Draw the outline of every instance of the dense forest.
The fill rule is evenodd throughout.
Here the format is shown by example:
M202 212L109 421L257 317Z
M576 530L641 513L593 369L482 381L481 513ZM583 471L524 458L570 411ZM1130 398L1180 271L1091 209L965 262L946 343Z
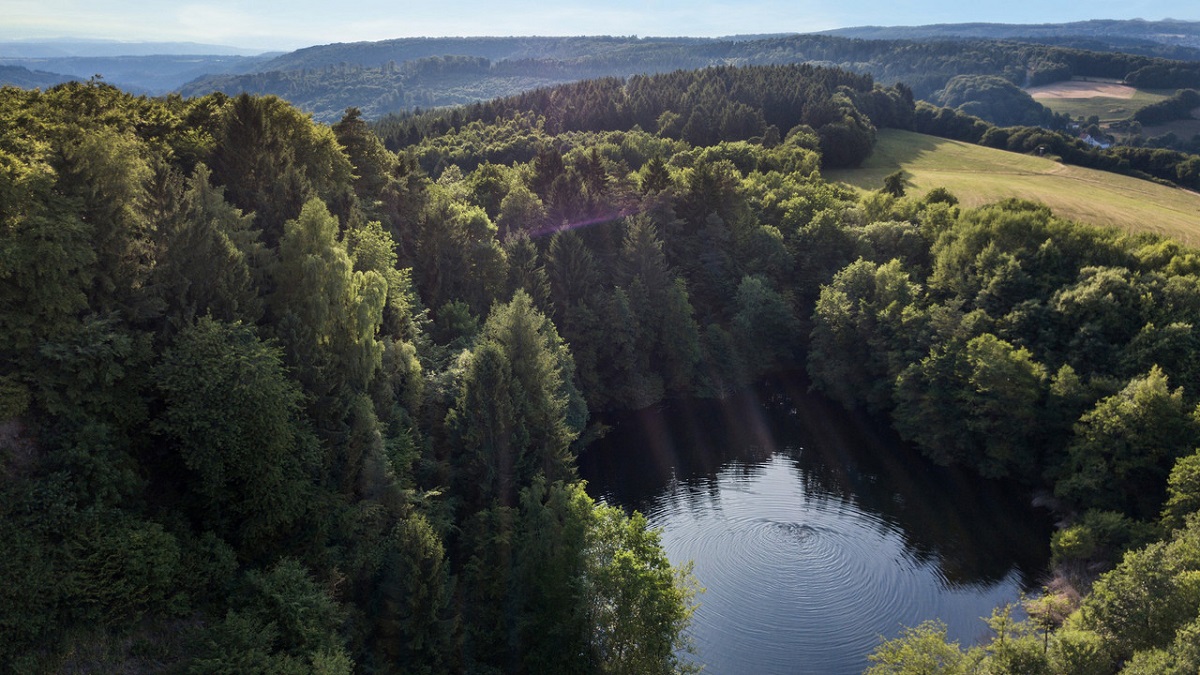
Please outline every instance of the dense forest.
M1171 19L1155 20L1133 19L1095 19L1063 23L1018 24L980 22L970 23L946 23L918 26L867 26L832 29L821 34L867 39L892 39L981 38L1019 40L1031 39L1054 41L1058 40L1085 39L1108 45L1124 45L1132 41L1163 46L1189 46L1200 49L1200 22Z
M391 150L353 108L325 127L274 96L143 99L97 82L0 92L0 538L0 659L16 671L673 673L690 668L685 629L698 591L686 568L672 568L642 516L592 502L575 476L576 453L603 431L603 411L644 407L674 397L724 397L769 372L803 367L828 397L883 418L933 460L1015 480L1050 497L1065 523L1052 543L1061 585L1043 595L1027 622L998 611L995 641L964 652L931 623L886 644L874 655L878 672L924 672L922 663L992 672L1195 672L1200 611L1199 391L1200 255L1173 242L1065 222L1037 204L1014 200L965 211L945 189L907 197L902 175L867 195L821 179L821 167L853 165L869 155L876 127L917 125L924 114L906 86L881 87L864 75L809 66L727 68L581 83L448 112L407 117L381 129Z
M942 99L963 78L999 78L1015 89L1082 77L1104 77L1152 88L1200 88L1200 60L1184 48L1155 43L1143 47L1109 44L1106 37L1021 40L1001 26L982 26L962 38L938 35L909 39L903 28L871 32L874 40L825 35L747 36L743 38L644 38L615 36L475 38L414 38L314 46L279 55L241 56L162 56L0 58L0 84L46 88L70 79L87 79L95 75L128 91L157 94L175 91L188 98L216 92L280 96L326 123L336 122L347 107L357 107L368 120L389 114L484 101L537 88L595 78L645 75L705 67L810 63L866 74L885 84L905 83L918 98L956 107L970 103L968 111L996 124L1057 124L1045 109L1008 91L999 101L991 100L1001 91L993 85L980 97L947 104ZM1014 105L1031 109L1013 118Z
M183 96L196 96L215 92L277 95L314 114L317 121L335 122L347 106L358 107L368 119L425 108L462 104L513 95L531 88L604 77L627 77L717 66L813 64L839 67L889 85L903 82L917 98L930 100L957 75L996 76L1020 88L1066 80L1074 76L1113 78L1148 88L1200 87L1200 62L1047 44L978 39L896 40L867 40L821 35L794 35L741 40L598 37L560 38L416 38L368 43L333 44L300 50L260 64L253 74L202 77L181 87ZM994 119L997 124L1012 124L1008 119Z

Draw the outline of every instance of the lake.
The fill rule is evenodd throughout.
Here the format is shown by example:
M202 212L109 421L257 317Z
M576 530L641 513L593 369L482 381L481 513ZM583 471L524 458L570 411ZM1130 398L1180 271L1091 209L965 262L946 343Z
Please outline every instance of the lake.
M948 625L951 638L968 645L988 635L984 620L997 605L1018 600L1023 591L1035 591L1047 565L1051 515L1030 506L1028 495L1017 486L933 465L881 426L807 390L808 382L800 378L770 381L725 401L691 400L607 418L611 431L580 454L580 472L594 498L644 512L652 526L661 528L663 545L674 564L693 560L695 576L704 590L690 630L698 661L708 673L859 673L870 664L865 657L885 638L897 637L902 629L936 617Z

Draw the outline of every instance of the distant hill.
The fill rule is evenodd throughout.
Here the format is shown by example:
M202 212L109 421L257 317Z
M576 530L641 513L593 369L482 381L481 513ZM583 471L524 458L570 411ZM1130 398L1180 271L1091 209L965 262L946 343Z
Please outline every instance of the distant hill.
M0 86L14 86L27 89L44 89L75 78L56 73L33 70L23 67L0 64Z
M199 77L211 74L246 73L254 70L272 56L202 55L182 55L167 54L135 56L81 56L26 58L0 58L0 65L15 66L62 75L61 79L86 79L98 74L107 82L136 93L163 94L176 90L184 84Z
M586 78L585 70L578 68L565 68L553 62L492 62L485 58L457 56L453 57L431 57L399 65L391 64L376 68L348 64L303 70L266 72L246 75L210 76L183 86L179 92L186 97L219 91L232 95L244 92L260 95L276 95L313 114L316 120L329 123L339 120L347 107L357 107L366 118L377 118L391 112L465 104Z
M722 65L756 65L806 63L835 66L861 74L870 74L882 84L906 83L917 98L929 98L957 75L996 75L1020 87L1084 76L1123 79L1137 72L1146 87L1200 87L1200 62L1169 61L1146 56L1073 49L1059 46L973 39L895 40L867 40L809 34L746 40L738 39L602 37L422 38L315 46L273 58L255 66L258 72L241 75L205 76L179 89L186 96L211 92L276 94L326 122L339 118L346 106L357 106L367 118L414 109L452 105L519 93L530 88L607 76L624 77Z
M1167 44L1144 39L1112 37L1108 38L1098 38L1082 36L1058 36L1054 37L1027 37L1015 39L1023 42L1094 51L1115 52L1173 60L1188 61L1200 61L1200 48Z
M1073 37L1106 40L1140 40L1163 44L1200 48L1200 22L1171 20L1149 21L1136 19L1132 20L1098 20L1053 24L1018 24L972 23L885 27L877 26L862 26L821 31L820 34L863 39L906 39L910 40L958 37L992 39L1039 38Z
M278 52L264 53L237 47L189 42L126 42L107 40L52 39L48 40L7 40L0 43L0 82L23 87L44 87L72 79L87 79L99 74L107 82L135 93L158 95L171 92L188 82L204 75L252 72L262 63L276 56ZM23 74L21 70L31 71L34 75Z
M11 71L6 81L23 86L48 86L58 81L102 75L106 81L132 91L157 95L173 91L192 96L214 92L272 94L286 99L325 122L337 120L348 106L358 107L368 119L419 108L450 106L516 94L529 89L600 77L624 77L714 66L813 63L871 75L882 84L906 83L916 98L931 100L954 76L999 76L1022 88L1081 76L1125 80L1144 88L1200 88L1200 48L1184 45L1195 36L1200 46L1200 22L1093 21L1074 24L1035 26L991 24L845 29L837 33L890 38L870 39L820 34L743 35L724 38L607 36L414 38L318 45L283 54L179 54L185 50L223 49L212 45L59 41L0 43L0 55L17 44L26 56L0 59L0 65L19 66L30 72ZM112 50L163 50L162 54L109 56ZM89 55L31 55L41 50Z
M370 42L340 43L308 47L284 54L263 63L259 72L296 70L350 64L376 68L391 62L400 63L427 58L453 55L485 58L493 61L533 59L558 61L598 57L623 53L639 53L646 49L664 45L679 47L721 42L711 38L649 38L594 36L566 37L473 37L407 38ZM724 42L743 41L730 39Z

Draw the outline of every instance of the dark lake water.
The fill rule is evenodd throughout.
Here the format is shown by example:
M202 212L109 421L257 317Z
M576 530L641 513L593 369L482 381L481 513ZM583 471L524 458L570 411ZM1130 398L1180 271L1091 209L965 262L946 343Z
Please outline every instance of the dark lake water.
M807 391L808 383L798 379L769 382L726 401L685 401L609 419L613 430L579 456L580 471L593 497L644 512L652 525L662 529L662 544L675 564L691 560L703 592L690 631L706 673L859 673L869 664L865 657L885 638L897 637L903 627L938 617L948 625L951 638L968 645L987 635L984 618L998 605L1018 599L1022 591L1036 590L1048 559L1049 515L1028 505L1028 496L1015 486L933 466L883 428L850 414L836 404Z

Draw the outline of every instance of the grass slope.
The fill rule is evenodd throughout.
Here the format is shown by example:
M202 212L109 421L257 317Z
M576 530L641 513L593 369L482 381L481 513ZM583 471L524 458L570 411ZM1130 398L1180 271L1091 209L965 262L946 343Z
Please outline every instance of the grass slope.
M1136 89L1114 81L1079 78L1064 82L1030 88L1026 90L1034 99L1058 114L1069 114L1072 118L1098 116L1103 124L1130 118L1138 110L1150 104L1159 102L1174 94L1174 90L1154 90Z
M874 153L860 169L827 172L826 177L870 191L881 187L885 176L902 168L909 185L909 194L920 195L935 187L945 187L958 197L962 206L975 207L1010 197L1018 197L1046 203L1059 216L1095 225L1116 227L1133 232L1149 232L1170 237L1193 246L1200 245L1200 194L1116 174L1066 165L1053 160L1002 151L900 130L880 130Z
M1073 118L1098 116L1103 124L1130 118L1136 112L1145 106L1167 99L1172 92L1164 93L1158 90L1138 90L1129 98L1106 97L1102 96L1071 98L1034 98L1039 102L1054 112L1060 114L1067 114Z

